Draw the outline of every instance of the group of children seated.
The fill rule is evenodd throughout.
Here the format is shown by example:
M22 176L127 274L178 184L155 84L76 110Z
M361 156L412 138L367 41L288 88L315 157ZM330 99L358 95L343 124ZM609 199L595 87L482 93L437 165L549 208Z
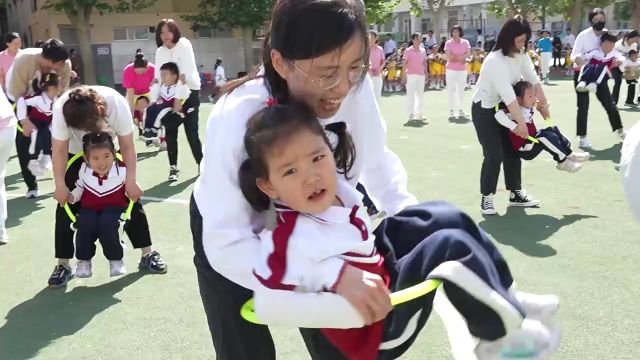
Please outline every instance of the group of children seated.
M428 66L427 88L437 90L446 87L446 70L447 56L444 52L444 46L440 45L435 45L427 49L427 68ZM406 47L403 47L387 58L383 71L384 84L383 89L384 92L400 92L405 90L401 82L405 71L403 63L403 57ZM466 60L468 76L467 87L476 84L485 55L485 51L481 48L482 43L480 41L476 47L472 49L471 54Z

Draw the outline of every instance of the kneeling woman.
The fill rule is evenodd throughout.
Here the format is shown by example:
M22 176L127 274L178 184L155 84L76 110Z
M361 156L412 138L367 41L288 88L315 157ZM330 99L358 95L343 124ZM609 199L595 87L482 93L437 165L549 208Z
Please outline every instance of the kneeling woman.
M134 247L142 249L142 256L139 267L154 273L166 273L167 267L159 253L152 250L148 222L139 200L143 192L136 182L136 155L133 140L133 122L130 109L125 98L113 89L100 86L81 86L65 92L54 105L52 124L53 166L55 186L54 198L61 205L56 208L55 241L55 250L58 263L49 279L49 287L63 287L74 275L69 265L69 260L74 256L73 232L70 227L70 220L63 207L68 197L70 190L74 188L82 161L76 161L66 170L67 161L82 151L82 137L89 132L106 131L113 137L127 167L125 186L126 193L135 203L131 216L131 221L125 230ZM78 204L70 205L72 211L77 212Z

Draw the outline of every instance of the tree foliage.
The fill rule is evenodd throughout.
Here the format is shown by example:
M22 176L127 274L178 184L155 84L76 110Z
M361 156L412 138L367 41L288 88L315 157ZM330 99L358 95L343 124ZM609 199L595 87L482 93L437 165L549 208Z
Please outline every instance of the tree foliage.
M246 28L254 30L262 27L269 20L272 8L275 2L274 0L200 0L199 5L199 13L194 15L187 15L182 18L190 23L195 30L205 27L220 29Z

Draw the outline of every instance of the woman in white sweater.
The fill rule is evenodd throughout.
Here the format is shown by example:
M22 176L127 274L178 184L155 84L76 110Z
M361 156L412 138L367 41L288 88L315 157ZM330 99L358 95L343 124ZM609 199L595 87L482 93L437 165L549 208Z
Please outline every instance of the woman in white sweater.
M517 124L513 132L526 139L528 134L525 120L522 116L513 88L514 84L523 79L534 85L538 103L538 109L545 118L549 118L548 104L538 77L530 58L525 51L527 43L531 36L531 30L526 20L519 15L505 23L499 35L494 50L488 54L483 63L477 84L477 89L472 101L472 118L479 141L483 149L484 160L482 164L480 180L482 197L481 210L484 215L493 215L497 213L492 199L496 191L501 165L503 165L506 189L510 191L510 206L530 207L540 205L538 201L527 195L521 186L521 160L512 148L506 132L495 120L495 108L501 101L505 103Z
M7 217L7 196L4 181L6 170L6 165L13 148L13 144L16 134L17 119L13 110L13 107L7 98L4 92L0 88L0 245L8 243L9 237L6 230L5 224Z
M163 122L166 133L167 150L170 168L169 175L170 181L176 181L179 173L177 164L178 154L178 145L177 140L179 127L184 123L185 134L189 143L195 161L199 165L202 158L202 146L198 132L200 97L200 79L195 60L195 56L191 42L186 38L182 36L179 27L173 19L161 19L156 28L156 42L158 47L155 59L155 79L160 82L160 69L165 63L173 62L178 65L180 76L180 82L187 85L191 91L190 95L184 103L182 112L184 117L174 114L164 117Z

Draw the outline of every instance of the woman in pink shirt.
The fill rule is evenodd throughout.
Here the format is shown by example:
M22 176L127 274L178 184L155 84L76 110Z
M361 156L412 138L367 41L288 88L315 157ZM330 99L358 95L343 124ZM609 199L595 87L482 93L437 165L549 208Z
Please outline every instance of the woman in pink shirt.
M6 43L7 47L4 51L0 52L0 83L3 90L6 88L5 85L6 74L7 74L14 61L16 56L20 50L22 44L21 39L18 33L13 32L6 35Z
M132 114L134 113L137 98L144 95L148 96L152 82L154 81L155 69L154 65L147 60L142 52L138 51L135 56L134 62L127 65L123 71L123 86L126 90L126 98L129 104Z
M375 30L371 30L369 35L370 43L370 54L369 59L370 63L370 67L369 71L371 76L374 88L374 93L379 104L381 98L383 85L383 80L382 73L385 61L385 57L383 48L378 45L378 34Z
M427 59L426 50L421 47L421 33L414 33L411 38L413 45L405 50L403 57L403 61L406 71L405 76L402 80L406 87L409 115L409 121L416 120L423 120L422 112L423 108L424 87L427 67Z
M460 117L459 118L467 117L463 110L464 96L464 92L466 85L467 78L466 59L470 54L470 45L468 41L462 38L463 34L463 30L460 25L456 25L451 28L450 34L452 38L445 43L444 49L448 59L446 66L446 83L448 94L448 99L450 114L450 118Z

